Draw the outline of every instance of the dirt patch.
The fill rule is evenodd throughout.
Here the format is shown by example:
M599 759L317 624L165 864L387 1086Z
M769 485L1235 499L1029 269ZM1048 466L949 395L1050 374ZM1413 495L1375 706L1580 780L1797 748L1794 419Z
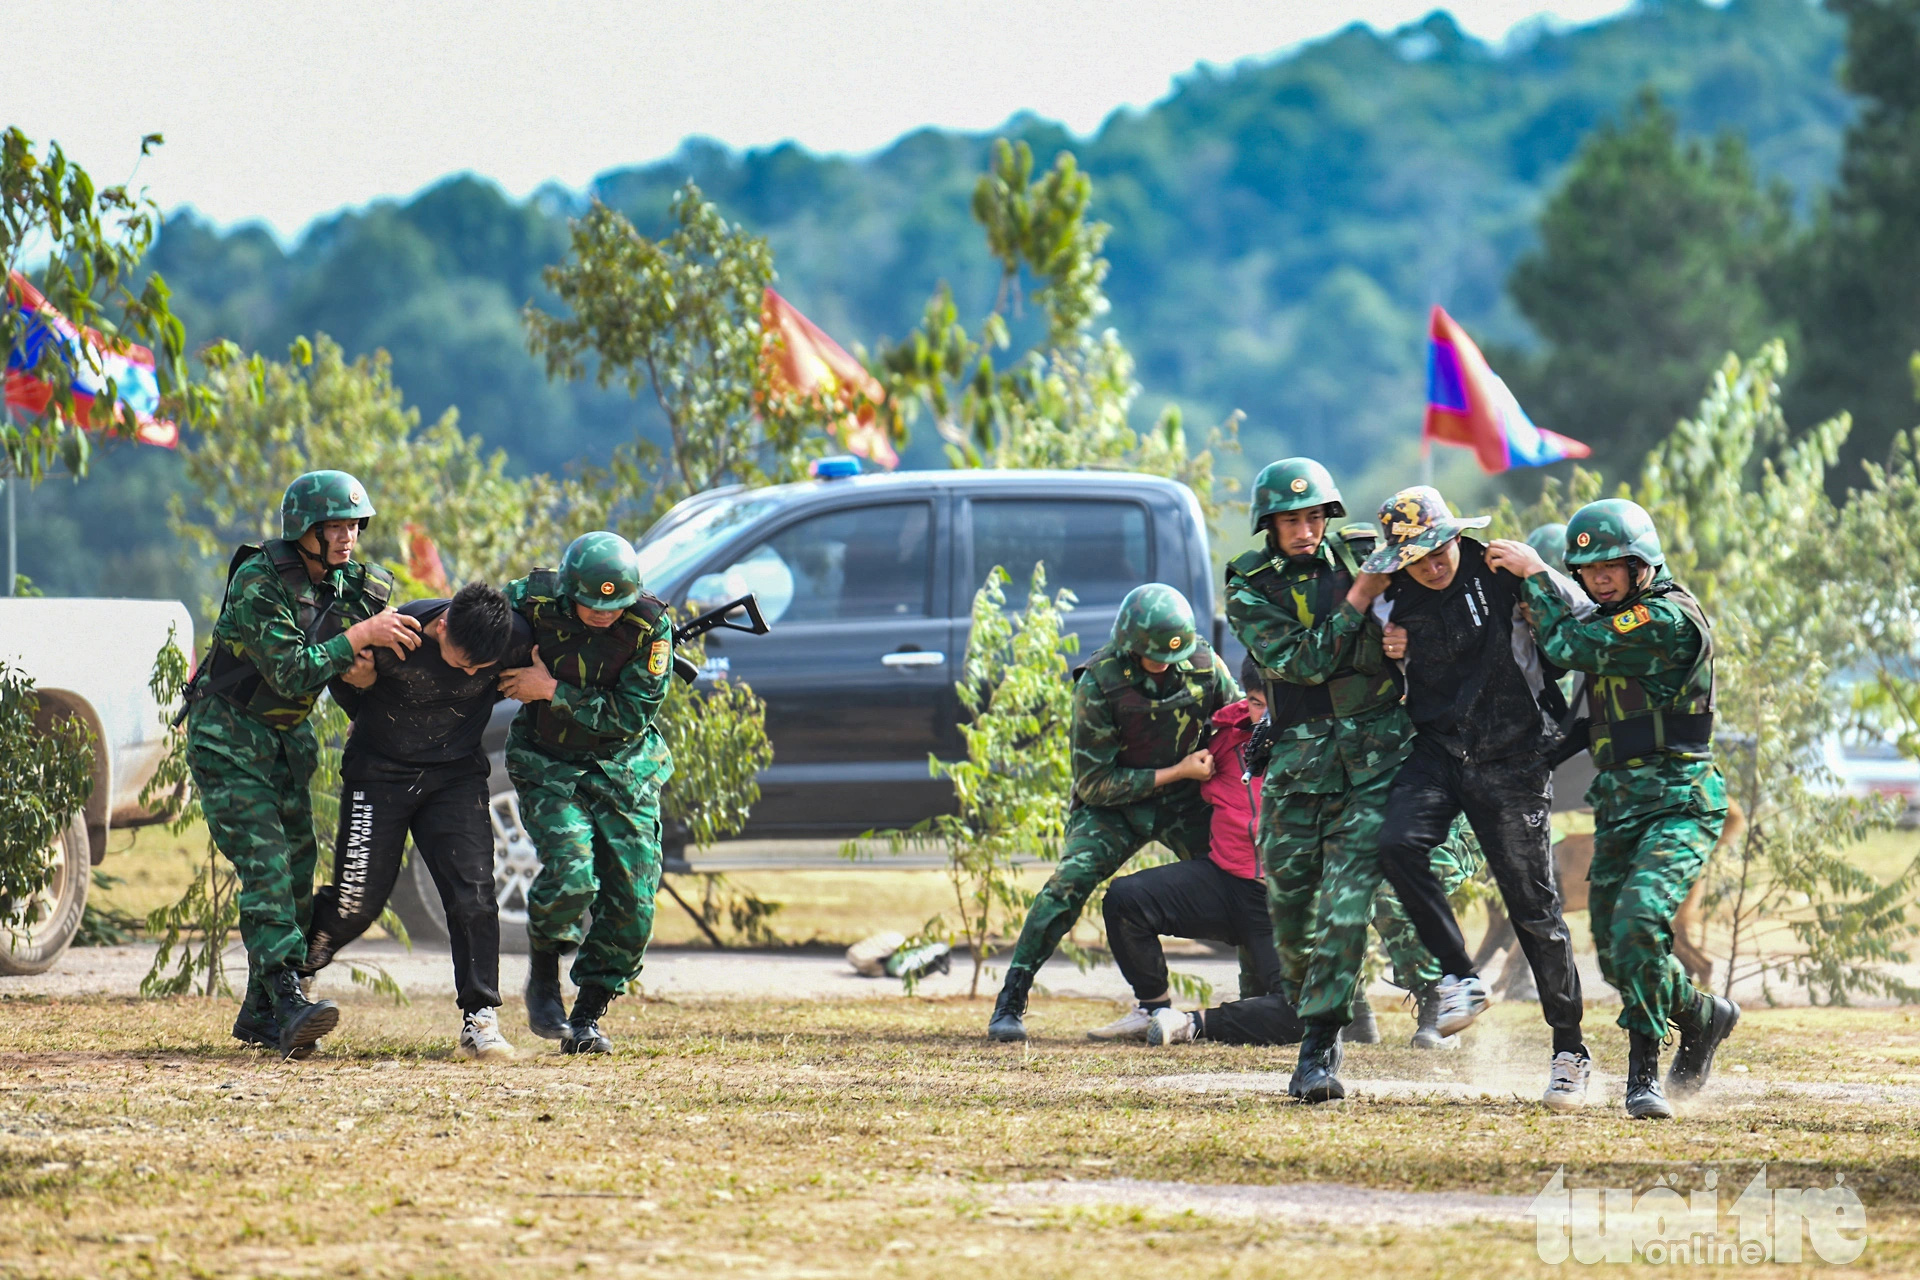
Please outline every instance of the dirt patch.
M1441 1226L1480 1221L1519 1221L1526 1220L1529 1198L1468 1193L1378 1191L1334 1182L1271 1186L1108 1179L1017 1183L979 1188L979 1192L1003 1209L1112 1208L1161 1215L1189 1215L1226 1221L1271 1220L1298 1224L1315 1223L1336 1227Z

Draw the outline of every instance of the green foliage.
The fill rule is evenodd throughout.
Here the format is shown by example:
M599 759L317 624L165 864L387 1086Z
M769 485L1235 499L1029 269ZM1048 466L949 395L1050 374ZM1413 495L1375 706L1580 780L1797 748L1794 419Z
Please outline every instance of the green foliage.
M76 325L96 331L109 343L135 343L152 348L165 412L177 418L200 421L208 407L207 396L187 375L185 328L171 310L167 283L156 273L139 278L138 268L160 225L158 206L142 193L130 193L124 185L101 188L53 142L41 153L18 127L0 132L0 302L11 303L7 285L14 270L26 275L36 267L28 255L43 254L36 286L52 305ZM137 423L118 399L118 388L111 378L87 411L75 405L72 371L49 346L31 372L51 383L54 395L46 413L22 427L9 412L0 428L0 450L7 474L39 480L57 461L76 477L86 474L92 450L88 427L130 436ZM0 306L0 366L24 351L28 326L14 306ZM143 157L162 142L160 134L142 139Z
M367 529L356 557L389 566L420 594L407 577L407 526L415 525L436 541L451 576L501 580L523 571L528 560L565 545L566 524L584 498L578 487L541 476L522 478L508 474L503 452L482 456L482 441L462 434L452 409L425 430L391 378L391 363L383 352L348 362L337 344L322 333L313 343L298 339L285 361L237 360L212 375L222 405L217 425L187 438L181 450L194 501L176 495L168 519L173 532L201 556L223 556L236 544L278 537L280 499L291 478L310 469L335 468L352 473L366 486L378 513Z
M27 937L38 922L36 896L48 884L52 871L51 851L88 800L93 782L94 741L90 730L77 716L42 717L31 677L0 660L0 922L16 937Z
M773 762L773 748L765 730L766 704L746 684L719 676L703 691L674 679L655 721L675 759L675 772L663 791L662 806L664 818L686 828L690 845L702 848L743 830L752 806L760 797L757 774ZM683 645L681 652L697 664L704 662L704 649Z
M525 314L531 349L545 358L549 378L583 379L591 360L599 387L621 384L633 397L649 387L668 430L666 450L640 436L616 451L608 481L616 500L636 503L646 523L686 496L728 483L756 485L804 478L808 461L827 451L824 423L799 404L760 395L763 346L768 339L760 322L764 291L774 278L773 257L765 239L733 225L689 182L676 192L669 210L674 229L658 241L642 236L624 215L600 203L573 223L569 255L542 276L568 312L558 316L529 305Z
M1106 467L1171 476L1193 488L1217 533L1225 513L1214 492L1212 452L1190 453L1179 409L1169 405L1145 436L1133 431L1128 416L1140 391L1133 358L1113 330L1091 333L1091 323L1110 309L1102 287L1110 266L1100 254L1110 228L1086 220L1093 184L1068 152L1059 153L1051 171L1035 182L1033 152L1026 141L995 143L990 167L976 185L971 208L1002 271L994 308L971 335L960 322L950 287L942 283L924 309L920 326L898 344L883 345L875 358L900 435L919 410L930 411L952 466L1051 469ZM1008 305L1018 314L1023 273L1039 281L1031 296L1044 312L1045 332L1034 345L998 369L993 354L1011 345ZM1209 436L1211 446L1236 449L1237 413Z
M1736 134L1724 133L1709 146L1697 140L1680 141L1678 119L1651 88L1643 88L1622 121L1602 123L1586 140L1566 178L1540 216L1540 247L1519 260L1507 282L1512 297L1547 349L1536 360L1497 360L1521 401L1538 421L1595 447L1595 466L1629 476L1650 448L1693 408L1702 381L1729 350L1752 350L1780 329L1762 290L1762 280L1787 248L1792 194L1781 182L1762 192L1745 146Z
M1021 864L1054 859L1062 839L1072 784L1070 656L1077 651L1077 637L1063 633L1064 616L1074 605L1070 590L1047 596L1044 566L1036 564L1025 611L1006 609L1007 572L995 565L973 601L967 656L957 688L968 721L961 726L967 757L952 763L930 758L933 775L953 782L957 812L927 819L908 830L885 833L895 852L911 845L945 848L959 922L957 935L941 916L929 921L915 940L965 941L974 959L971 993L976 995L992 937L1017 932L1031 901L1016 879Z
M162 998L198 990L203 996L232 995L223 960L226 941L239 919L237 879L209 839L192 881L177 901L154 909L146 918L145 930L157 943L156 955L139 988L144 998ZM186 757L185 722L175 723L175 715L191 676L188 661L172 628L158 654L148 683L166 730L166 750L140 796L140 804L154 815L165 815L168 832L179 836L203 816Z
M124 912L103 906L90 897L72 943L76 947L120 946L135 941L143 921ZM125 883L123 878L108 874L95 866L91 871L91 888L94 893L110 890Z
M1860 102L1845 137L1838 178L1778 284L1779 304L1800 322L1805 346L1790 393L1797 412L1808 415L1851 414L1858 427L1848 442L1847 459L1887 460L1894 437L1915 421L1905 362L1920 342L1920 303L1909 283L1920 273L1920 23L1920 5L1910 0L1828 0L1826 7L1846 20L1845 56L1839 67L1843 83Z

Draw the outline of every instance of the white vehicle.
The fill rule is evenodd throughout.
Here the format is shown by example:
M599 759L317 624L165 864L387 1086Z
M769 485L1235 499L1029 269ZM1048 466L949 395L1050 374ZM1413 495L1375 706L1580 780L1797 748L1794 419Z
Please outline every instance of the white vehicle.
M96 743L92 789L86 805L54 848L54 875L39 897L41 921L26 938L0 927L0 976L35 974L49 969L69 945L83 917L91 866L104 859L109 830L159 821L140 805L139 795L166 753L166 727L148 686L156 657L172 629L182 653L193 653L193 621L179 602L111 599L0 598L0 659L34 679L43 723L59 716L77 716L90 730ZM27 914L24 903L13 910L16 917Z
M1860 797L1877 796L1892 798L1901 804L1900 826L1920 826L1920 762L1902 754L1893 740L1855 730L1829 737L1822 745L1823 761L1846 794Z

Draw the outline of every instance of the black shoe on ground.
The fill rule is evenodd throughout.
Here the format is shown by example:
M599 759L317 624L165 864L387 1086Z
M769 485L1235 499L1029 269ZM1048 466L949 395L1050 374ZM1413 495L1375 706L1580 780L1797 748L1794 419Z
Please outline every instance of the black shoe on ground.
M1310 1023L1305 1038L1302 1042L1298 1064L1289 1084L1289 1094L1302 1102L1314 1103L1342 1100L1345 1096L1344 1087L1337 1076L1343 1055L1338 1029L1328 1023Z
M529 971L524 996L529 1028L538 1037L553 1040L566 1040L568 1017L562 994L559 973L560 956L558 952L529 950Z
M1671 1061L1666 1081L1667 1090L1674 1098L1684 1098L1698 1093L1708 1082L1715 1053L1737 1025L1741 1015L1741 1008L1731 1000L1701 992L1701 999L1685 1014L1675 1020L1680 1032L1679 1045Z
M1636 1119L1671 1119L1674 1113L1661 1087L1658 1061L1660 1042L1658 1038L1638 1032L1629 1032L1629 1063L1625 1099L1625 1108L1629 1116Z
M1416 1004L1416 1029L1410 1041L1411 1047L1424 1050L1457 1049L1460 1043L1459 1036L1443 1036L1438 1029L1440 999L1436 985L1414 992Z
M232 1037L244 1044L279 1051L278 1030L273 1018L272 999L267 985L250 971L248 986L232 1029ZM317 1043L297 1047L287 1056L299 1061L310 1057L317 1047Z
M1034 975L1032 970L1011 966L1007 971L987 1029L988 1039L1000 1042L1018 1042L1028 1039L1023 1020Z
M1340 1034L1340 1040L1346 1043L1365 1044L1378 1044L1381 1037L1373 1009L1363 994L1356 994L1352 1007L1352 1019Z
M339 1009L331 1000L310 1001L302 989L299 972L289 966L272 975L269 984L275 1035L275 1048L284 1057L291 1057L304 1048L308 1050L339 1024Z
M615 995L611 991L593 984L580 987L572 1014L565 1023L566 1032L561 1045L564 1054L607 1054L613 1051L612 1041L597 1027L598 1020L606 1011Z

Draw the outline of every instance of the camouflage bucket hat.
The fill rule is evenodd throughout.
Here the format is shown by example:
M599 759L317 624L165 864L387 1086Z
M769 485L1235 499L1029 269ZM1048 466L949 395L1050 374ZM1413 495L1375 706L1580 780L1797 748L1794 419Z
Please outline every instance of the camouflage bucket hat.
M1380 507L1379 519L1383 535L1380 547L1361 565L1364 573L1395 573L1445 544L1465 530L1484 527L1491 522L1491 517L1460 518L1453 516L1440 492L1431 486L1415 486L1399 491Z

